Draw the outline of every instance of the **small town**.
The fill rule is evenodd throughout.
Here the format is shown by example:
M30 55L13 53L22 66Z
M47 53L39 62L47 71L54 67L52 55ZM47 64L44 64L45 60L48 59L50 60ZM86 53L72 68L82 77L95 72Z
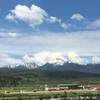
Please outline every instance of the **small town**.
M5 99L7 95L7 100L13 100L13 98L18 98L19 95L19 98L29 98L29 97L32 98L34 97L35 98L31 100L37 100L39 98L42 98L40 99L38 100L45 100L41 97L46 98L63 98L61 97L66 98L64 97L68 98L64 100L72 100L71 98L73 98L73 100L83 100L83 99L90 100L88 99L95 100L99 100L96 98L99 98L95 95L99 95L98 94L100 91L100 84L88 85L72 84L58 84L58 85L54 87L48 86L46 83L44 86L44 90L34 90L33 88L33 91L22 90L18 91L8 91L6 90L1 92L0 95L1 95L0 100L3 100L1 99L3 95L4 97L5 95ZM25 100L23 99L22 99L20 100ZM14 97L12 96L15 95ZM54 99L53 100L57 100L55 99ZM29 99L25 99L27 100ZM47 100L49 99L47 99L45 99ZM51 100L53 99L50 99Z
M100 84L90 85L86 85L72 84L60 84L58 85L56 86L58 87L48 87L48 85L45 85L45 91L60 91L64 90L62 91L67 90L67 91L70 90L86 90L84 89L91 90L100 90Z

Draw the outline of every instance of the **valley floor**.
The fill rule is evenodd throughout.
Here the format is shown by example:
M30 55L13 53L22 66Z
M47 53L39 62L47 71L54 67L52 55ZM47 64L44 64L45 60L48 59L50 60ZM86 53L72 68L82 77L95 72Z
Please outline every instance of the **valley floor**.
M83 89L85 90L73 90L59 91L35 91L37 92L29 91L25 91L15 92L11 92L7 93L9 92L3 92L3 90L0 94L0 100L38 100L36 99L40 100L44 100L42 99L45 98L48 100L50 99L48 98L63 98L63 99L60 99L63 100L67 100L67 99L64 99L65 98L73 98L71 97L76 98L89 98L87 99L83 99L86 100L100 100L100 91L98 90L89 90ZM82 99L74 99L75 100L84 100ZM71 100L72 100L72 99L68 99L68 100Z

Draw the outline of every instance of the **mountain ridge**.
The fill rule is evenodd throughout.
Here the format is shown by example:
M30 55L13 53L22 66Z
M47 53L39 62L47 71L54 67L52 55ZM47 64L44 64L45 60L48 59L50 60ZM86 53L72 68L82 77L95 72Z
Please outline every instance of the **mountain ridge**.
M56 52L37 52L39 53L34 53L23 55L22 55L18 58L17 56L17 59L15 55L15 58L13 55L13 58L9 58L9 56L2 55L1 58L2 59L0 63L1 66L0 67L6 66L10 66L15 67L15 66L24 65L30 67L31 67L32 64L33 69L35 66L35 68L39 66L45 65L47 63L58 65L63 65L63 64L68 62L71 63L80 64L82 65L91 64L89 63L94 64L100 64L100 56L98 55L99 56L95 55L96 56L92 55L89 56L88 54L87 56L75 53L75 52L66 53Z

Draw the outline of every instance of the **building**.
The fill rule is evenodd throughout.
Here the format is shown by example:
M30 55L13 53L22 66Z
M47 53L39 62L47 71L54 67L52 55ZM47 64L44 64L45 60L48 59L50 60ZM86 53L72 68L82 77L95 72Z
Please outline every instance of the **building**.
M60 84L55 87L47 87L49 86L45 85L45 91L54 91L65 90L78 89L84 89L84 86L77 84Z
M83 89L83 86L78 84L60 84L56 87L59 87L59 89L68 89L66 90L75 89Z

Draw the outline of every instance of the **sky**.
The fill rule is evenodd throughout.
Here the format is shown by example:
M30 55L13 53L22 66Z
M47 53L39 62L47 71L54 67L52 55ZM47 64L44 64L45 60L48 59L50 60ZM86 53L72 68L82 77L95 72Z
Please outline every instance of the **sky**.
M75 52L81 55L91 55L100 56L100 12L99 14L100 6L100 0L0 0L0 61L4 63L5 59L9 62L13 61L12 60L16 62L16 58L20 63L19 58L26 54L34 53L39 52L45 51L56 52L61 52L66 53L71 52Z

